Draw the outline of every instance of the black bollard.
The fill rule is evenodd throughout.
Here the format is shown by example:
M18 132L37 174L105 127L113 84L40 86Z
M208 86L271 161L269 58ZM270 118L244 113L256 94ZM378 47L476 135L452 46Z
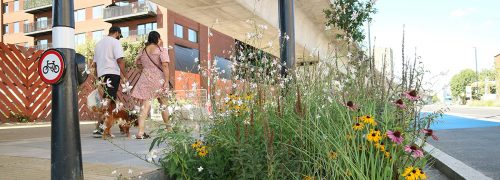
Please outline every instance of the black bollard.
M287 70L294 68L295 64L295 44L294 21L294 0L279 0L279 15L280 37L280 56L282 65L286 63L286 66L282 66L281 70L281 74L283 78L287 76Z
M52 84L52 116L51 149L51 180L83 180L83 174L79 122L78 100L77 91L77 65L75 61L74 26L75 28L74 15L74 0L53 0L53 23L52 40L54 48L61 52L65 63L65 72L61 79L60 84Z

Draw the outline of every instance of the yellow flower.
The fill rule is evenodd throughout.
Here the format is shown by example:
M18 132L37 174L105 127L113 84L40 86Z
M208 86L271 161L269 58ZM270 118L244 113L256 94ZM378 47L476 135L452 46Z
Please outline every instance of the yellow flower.
M249 101L253 99L253 95L251 93L247 93L246 97L245 95L245 100Z
M198 153L198 155L201 157L205 157L208 153L208 149L207 151L206 146L203 146L197 149Z
M409 166L411 167L406 168L403 174L402 174L405 178L405 180L417 180L419 178L418 174L415 173L417 173L417 169L413 168L415 167Z
M377 133L376 131L370 130L370 133L366 136L368 141L377 143L378 142L379 142L381 138L380 133L380 132Z
M315 178L311 176L305 176L304 175L303 180L312 180Z
M335 151L331 151L328 153L328 157L332 160L333 160L337 159L337 153Z
M371 116L365 115L367 116L364 116L360 117L360 121L361 119L364 123L368 124L372 124L370 125L375 126L377 125L377 123L373 117Z
M194 149L195 149L201 146L202 145L202 141L200 140L196 140L195 143L194 143L190 146Z
M422 180L427 179L426 175L423 171L422 169L418 168L417 167L416 172L415 174L419 177L418 178Z
M356 123L353 125L353 129L358 131L363 129L364 125L363 123L359 122L360 123Z
M390 153L391 152L386 151L384 154L386 158L391 158Z
M376 148L383 152L385 152L386 148L385 150L385 145L382 141L381 143L376 143L375 146Z

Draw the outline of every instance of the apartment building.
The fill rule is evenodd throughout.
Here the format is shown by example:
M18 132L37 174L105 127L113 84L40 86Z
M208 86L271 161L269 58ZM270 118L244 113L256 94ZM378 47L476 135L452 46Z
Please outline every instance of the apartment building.
M169 54L172 61L170 69L172 80L175 85L176 89L191 89L193 83L198 85L197 89L207 87L207 79L202 79L197 66L207 66L208 52L208 41L209 31L208 27L178 14L147 0L114 1L110 0L75 0L75 43L76 47L88 41L97 42L108 33L108 29L112 26L120 26L124 37L123 41L142 41L149 32L155 30L161 34L165 47L171 47ZM52 39L52 0L3 0L2 4L1 19L2 28L1 32L1 42L36 48L43 50L51 47ZM219 65L226 65L220 69L225 69L230 72L229 52L233 49L236 40L219 32L211 30L211 58L220 61Z

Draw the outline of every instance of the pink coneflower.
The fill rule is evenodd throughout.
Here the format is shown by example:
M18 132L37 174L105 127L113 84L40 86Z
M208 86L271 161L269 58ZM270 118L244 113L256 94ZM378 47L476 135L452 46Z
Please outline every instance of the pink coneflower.
M406 107L406 105L405 105L403 100L402 99L398 99L398 100L394 102L395 105L401 109L407 108Z
M395 132L391 131L387 131L386 135L387 133L387 135L391 140L392 141L396 143L397 144L401 144L403 141L403 137L401 133L401 132L396 130Z
M405 151L406 152L411 153L412 157L416 158L423 157L423 151L419 149L416 145L406 145L404 149Z
M351 101L347 101L345 104L345 106L349 109L354 111L358 109L358 107L355 103Z
M420 99L420 95L419 97L416 90L410 90L412 91L408 91L403 94L407 97L405 98L407 98L412 101L416 101Z
M437 136L433 134L433 130L431 129L423 129L420 131L426 135L424 136L431 136L432 138L433 139L437 141L438 139L438 137Z

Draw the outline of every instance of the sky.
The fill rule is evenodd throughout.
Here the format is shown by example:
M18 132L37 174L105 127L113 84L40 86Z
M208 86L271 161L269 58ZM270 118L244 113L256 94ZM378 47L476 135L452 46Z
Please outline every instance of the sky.
M372 45L379 47L393 48L395 62L401 64L401 48L403 25L405 25L405 54L413 56L415 50L430 73L426 74L426 80L432 84L431 88L437 91L447 84L453 75L464 69L469 68L475 70L476 66L474 52L474 46L477 50L478 70L494 67L494 56L500 54L500 0L378 0L376 4L377 13L373 15L373 21L370 27Z

